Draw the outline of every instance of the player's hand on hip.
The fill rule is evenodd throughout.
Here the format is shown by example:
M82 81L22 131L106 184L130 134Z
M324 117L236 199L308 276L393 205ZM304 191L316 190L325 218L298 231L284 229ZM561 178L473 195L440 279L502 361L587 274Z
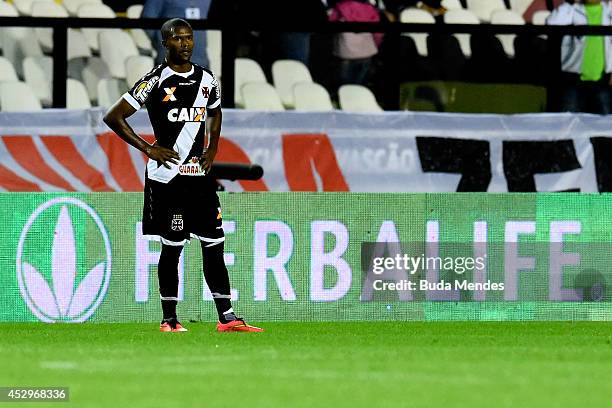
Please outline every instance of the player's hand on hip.
M206 174L208 174L209 173L215 157L216 153L216 148L212 148L210 147L206 149L205 149L202 155L199 159L200 166L202 167Z
M178 161L180 158L179 154L175 151L158 145L153 145L144 153L150 158L165 166L166 168L170 168L170 165L167 163L179 164Z

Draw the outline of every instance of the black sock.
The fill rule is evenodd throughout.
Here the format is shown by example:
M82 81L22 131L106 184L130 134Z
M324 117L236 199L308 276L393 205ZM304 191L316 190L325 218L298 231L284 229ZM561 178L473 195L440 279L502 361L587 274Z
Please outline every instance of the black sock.
M220 321L225 324L228 320L224 314L233 313L230 296L230 285L228 273L223 257L224 247L224 242L209 246L211 244L201 241L204 277L213 297Z
M178 267L179 259L183 246L162 245L162 249L158 265L158 272L159 288L164 319L176 318L176 306L178 302Z

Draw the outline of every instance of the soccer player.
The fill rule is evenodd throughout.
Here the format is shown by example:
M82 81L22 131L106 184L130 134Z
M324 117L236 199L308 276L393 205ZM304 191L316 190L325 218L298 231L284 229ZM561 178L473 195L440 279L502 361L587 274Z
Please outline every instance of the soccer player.
M177 319L176 308L178 297L178 264L183 245L193 237L201 242L204 276L213 296L219 318L217 331L264 331L259 328L248 325L243 319L236 316L231 306L229 275L223 259L224 245L220 205L216 190L216 180L208 176L218 148L222 118L219 83L211 71L190 61L194 46L193 31L189 23L181 19L170 19L163 24L161 32L166 53L165 62L151 70L114 104L105 115L104 121L118 136L150 157L146 166L143 217L143 234L146 238L162 242L162 248L158 266L158 275L163 317L160 327L161 332L178 332L187 331ZM146 106L157 141L151 146L135 133L126 120L142 106Z

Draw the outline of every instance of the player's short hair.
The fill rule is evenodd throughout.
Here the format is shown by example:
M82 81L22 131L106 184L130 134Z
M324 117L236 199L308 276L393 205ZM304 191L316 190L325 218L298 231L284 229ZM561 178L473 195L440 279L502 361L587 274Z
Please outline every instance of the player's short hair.
M173 29L180 27L186 27L193 31L191 25L186 21L182 19L178 18L174 18L167 21L162 25L161 30L162 40L166 41L172 34Z

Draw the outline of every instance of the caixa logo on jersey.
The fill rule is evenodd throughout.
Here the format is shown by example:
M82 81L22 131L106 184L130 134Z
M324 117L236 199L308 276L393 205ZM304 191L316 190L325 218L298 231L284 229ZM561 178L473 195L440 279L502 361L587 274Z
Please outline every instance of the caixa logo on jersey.
M104 299L109 285L111 273L111 248L107 231L97 213L84 202L70 197L60 197L48 201L39 206L30 216L21 232L16 257L17 278L21 294L28 307L39 320L46 322L82 322L87 320L95 311Z
M167 115L169 122L201 122L205 121L205 116L206 108L202 107L192 107L190 108L175 108L170 110Z

